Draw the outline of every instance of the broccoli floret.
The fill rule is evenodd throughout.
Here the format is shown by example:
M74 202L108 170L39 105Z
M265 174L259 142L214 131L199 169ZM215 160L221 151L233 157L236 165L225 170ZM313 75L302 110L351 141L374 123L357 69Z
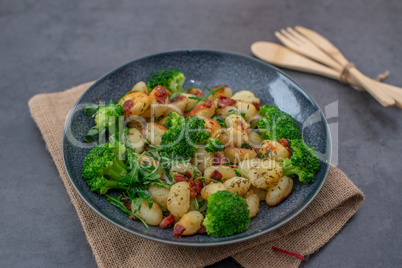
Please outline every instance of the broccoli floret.
M208 152L215 152L222 151L224 150L224 146L219 139L215 138L215 139L210 138L207 143L205 147L205 150Z
M286 159L280 164L283 169L283 175L288 176L297 175L300 182L307 183L314 181L314 177L317 172L320 168L320 162L314 148L307 143L300 139L296 140L289 140L290 148L292 155L290 158Z
M259 113L264 117L257 122L258 127L261 131L261 137L264 139L274 140L278 140L282 138L291 139L301 139L302 137L299 127L294 119L288 114L280 110L274 106L264 105L260 108Z
M237 194L225 190L223 191L219 191L211 195L208 199L207 212L203 224L205 227L208 235L214 237L221 237L228 236L245 231L248 227L250 220L250 213L245 200Z
M183 92L183 85L185 81L185 77L183 73L182 73L176 69L172 69L168 70L161 70L154 73L148 80L147 85L150 91L154 88L159 85L170 91L172 93Z
M98 129L109 127L114 125L116 121L116 117L123 115L123 109L121 105L113 104L114 103L110 103L104 106L100 106L95 115L95 119L94 120Z
M120 158L120 157L124 152L124 146L117 142L107 143L99 145L93 148L87 155L84 160L82 171L82 175L86 180L90 180L103 175L112 180L117 180L127 174L127 168Z
M162 136L161 143L161 148L159 152L160 155L174 160L190 160L194 155L197 149L196 146L206 141L210 136L205 127L205 122L201 119L196 116L190 116L189 118L185 118L179 119L175 114L171 113L168 118L172 118L171 123L169 123L170 127Z
M168 118L166 120L164 125L169 128L175 125L183 125L185 121L184 117L183 117L178 114L174 112L170 113L169 112Z
M187 135L194 144L199 144L206 141L210 136L205 127L205 121L201 119L197 116L193 115L188 118L185 119L186 123L186 131Z
M124 124L123 109L121 105L113 104L115 103L111 102L106 105L101 104L95 105L91 104L87 104L84 113L95 113L93 116L96 125L89 130L84 140L86 142L95 142L92 136L98 134L101 140L107 129L108 130L109 136L113 136L118 139L122 131Z

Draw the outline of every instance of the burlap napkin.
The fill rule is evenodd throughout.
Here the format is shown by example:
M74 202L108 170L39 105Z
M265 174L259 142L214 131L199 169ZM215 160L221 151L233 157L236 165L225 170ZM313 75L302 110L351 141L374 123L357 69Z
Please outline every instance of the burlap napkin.
M71 184L64 168L62 157L62 137L65 120L67 115L80 96L92 83L86 83L63 92L57 93L36 95L29 102L30 111L43 136L49 151L57 167L67 191L76 210L97 263L101 267L201 267L212 264L225 258L231 256L245 267L299 267L301 259L271 250L273 245L278 247L304 255L313 253L329 241L358 209L364 198L363 193L337 168L332 165L327 179L322 189L314 200L301 214L284 226L270 233L248 241L227 246L214 248L190 248L173 246L151 241L126 232L116 227L93 212L79 196Z

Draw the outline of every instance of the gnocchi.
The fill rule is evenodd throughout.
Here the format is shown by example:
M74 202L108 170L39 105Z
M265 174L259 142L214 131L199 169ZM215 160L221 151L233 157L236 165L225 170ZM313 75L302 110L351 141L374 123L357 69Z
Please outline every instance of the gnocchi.
M213 101L219 97L219 96L228 97L226 98L231 98L232 96L232 92L231 88L227 87L228 86L223 86L223 87L215 91L213 95L208 98L212 101Z
M166 117L169 113L174 112L175 112L179 114L183 114L185 111L189 103L189 99L183 94L179 94L181 95L177 95L171 99L170 98L170 102L168 105L164 114Z
M240 130L241 132L245 132L249 129L249 125L246 121L241 115L235 114L231 114L227 116L225 120L226 126Z
M137 203L132 202L132 205L131 205L134 216L138 217L145 221L147 224L156 226L159 225L163 218L163 213L161 209L157 203L153 203L151 208L149 208L149 204L144 200L140 202L140 207L135 204Z
M283 171L281 166L276 161L272 160L250 159L252 160L245 160L239 163L239 169L248 175L251 183L255 187L261 189L267 189L271 185L276 183L282 175Z
M191 211L182 216L184 217L182 217L176 224L174 228L174 234L177 229L183 230L182 232L178 231L180 232L179 237L182 235L186 236L187 235L192 235L196 233L201 227L202 222L204 218L204 216L198 211ZM177 228L179 224L181 228Z
M189 184L186 182L177 182L171 186L170 190L168 194L167 204L167 208L171 214L175 216L176 217L181 217L186 214L189 210L190 206L190 191Z
M277 141L265 140L261 143L261 148L259 149L259 153L265 157L271 159L278 161L282 161L290 157L290 151Z
M256 123L263 117L259 112L267 119L276 116L267 112L283 112L272 106L262 106L260 98L248 89L233 93L232 89L226 86L192 88L183 93L184 78L178 70L162 70L163 74L177 74L179 81L171 77L167 80L157 81L153 75L147 82L141 81L137 83L116 103L111 102L105 111L100 113L101 105L92 105L97 115L109 116L108 122L115 123L115 118L126 119L127 127L121 132L113 131L110 124L101 129L99 120L95 120L97 132L105 133L106 143L98 146L92 155L84 160L83 176L91 190L103 195L112 189L120 191L121 195L107 195L108 200L114 205L122 210L132 219L138 219L149 225L165 228L173 228L173 235L178 238L207 232L210 236L217 236L208 230L212 211L230 211L230 217L227 213L216 225L229 227L237 220L231 216L244 219L241 225L247 228L250 218L258 217L261 205L276 206L292 193L294 181L298 174L289 172L293 165L302 165L297 160L306 155L297 142L305 145L301 139L283 137L288 134L278 134L279 141L261 139L270 135L268 127L259 129ZM231 208L215 206L216 203L223 203L230 199L234 200ZM99 156L103 162L88 163ZM312 176L307 178L299 177L300 181L311 180ZM297 134L297 121L292 130ZM204 93L201 88L209 89L209 93ZM220 236L231 235L221 231ZM308 148L311 156L314 148ZM95 132L93 127L88 135ZM285 117L291 122L291 117Z
M249 139L250 145L254 147L259 148L263 141L260 136L257 132L258 131L250 131L248 135L249 135Z
M257 153L253 150L248 149L244 148L234 147L226 147L224 150L225 157L227 157L231 163L237 164L238 163L242 161L255 158L257 155Z
M169 189L168 188L152 186L149 186L147 190L150 193L153 200L164 208L167 209L167 202L169 191Z
M251 103L260 103L260 99L253 93L252 92L247 90L243 90L236 93L232 96L232 99L239 101L243 101Z
M201 193L201 195L204 200L208 200L209 196L217 192L218 191L226 190L226 188L223 183L217 182L219 183L211 183L202 188Z
M136 91L145 93L147 95L149 94L149 90L145 82L143 81L139 81L141 82L136 83L131 90L132 91Z
M145 132L146 139L153 145L158 146L160 146L162 138L162 136L168 128L160 124L153 122L149 122L146 127Z
M236 106L238 110L239 113L244 115L244 119L247 120L249 120L253 118L256 114L257 110L255 106L251 103L241 101L237 101Z
M224 187L225 185L226 190L237 194L240 196L246 194L249 189L250 185L250 181L248 179L240 177L234 177L232 178L227 180L223 182Z
M204 177L212 179L216 181L224 181L228 179L232 178L236 176L236 172L230 167L221 165L217 165L215 166L211 166L206 168L204 172ZM205 180L206 184L212 183L211 182L211 180Z
M173 165L170 170L170 174L172 178L179 174L182 175L188 172L190 174L191 178L195 178L194 179L199 177L203 175L202 174L201 172L198 168L187 162L183 163L178 163Z
M206 151L205 148L201 147L199 148L198 148L194 155L194 156L191 160L191 164L192 164L196 167L202 172L204 172L206 169L207 168L213 165L214 155L213 153L209 152Z
M203 119L207 118L211 118L214 115L215 111L215 107L213 103L208 99L204 101L197 105L186 114L186 117L191 117L189 116L195 115Z
M221 127L219 123L215 120L210 118L208 118L204 120L205 122L205 127L208 132L212 138L216 138L221 132Z
M130 128L128 131L127 135L126 133L126 140L129 146L134 149L136 153L140 153L144 151L145 147L145 145L144 138L139 130L135 128Z
M236 128L231 127L227 129L223 131L222 131L218 138L224 146L231 146L240 147L240 146L249 142L249 139L248 134Z
M275 184L268 188L267 190L266 199L265 197L266 203L270 206L275 206L279 203L284 199L289 196L293 188L293 181L291 178L284 176Z
M250 218L252 218L256 216L259 211L259 207L260 199L258 195L254 193L254 191L253 190L249 190L244 197L248 206L250 213Z
M124 116L132 118L130 117L140 116L142 115L149 109L152 102L148 95L147 96L144 92L138 91L133 92L129 93L120 100L119 103L123 108Z

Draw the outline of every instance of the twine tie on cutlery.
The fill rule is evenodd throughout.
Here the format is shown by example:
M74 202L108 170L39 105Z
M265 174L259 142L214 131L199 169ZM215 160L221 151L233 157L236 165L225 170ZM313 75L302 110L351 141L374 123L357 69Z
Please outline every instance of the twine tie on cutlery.
M343 84L348 85L346 84L350 84L350 81L349 70L354 67L356 66L353 63L349 62L346 64L345 64L341 72L339 77L339 81ZM358 91L364 91L364 88L359 85L351 85L351 87Z
M381 82L385 79L390 75L390 73L387 69L384 73L378 75L375 80Z
M349 84L350 82L350 76L349 72L351 68L355 67L355 65L351 62L347 62L349 63L345 64L340 74L339 81L344 84ZM380 82L387 78L389 76L390 72L388 70L383 73L378 75L376 79L375 80ZM365 91L365 89L359 85L352 85L352 89L353 88L359 91Z
M353 68L355 65L353 63L349 62L346 64L345 64L340 74L339 81L344 84L348 84L349 72L350 68Z

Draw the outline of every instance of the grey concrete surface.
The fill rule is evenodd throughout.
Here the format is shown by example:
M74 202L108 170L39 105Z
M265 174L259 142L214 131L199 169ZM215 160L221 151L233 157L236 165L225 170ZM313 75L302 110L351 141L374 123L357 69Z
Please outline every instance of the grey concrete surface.
M162 51L182 49L206 49L223 50L251 56L249 45L258 40L276 41L274 31L287 26L302 25L313 29L327 36L352 61L366 74L373 77L385 70L391 71L388 82L402 87L402 4L401 0L299 1L243 1L239 0L209 1L182 0L178 1L132 1L126 0L104 1L0 0L0 121L0 168L1 172L0 203L0 267L96 267L95 262L80 223L39 132L29 113L27 102L34 94L60 91L84 82L95 80L110 70L133 59ZM401 203L402 139L402 110L394 107L384 108L366 93L358 92L329 79L307 74L283 70L291 76L315 99L322 109L334 102L338 102L338 113L328 122L338 126L338 165L365 194L367 198L358 212L332 241L302 263L302 267L402 267ZM239 266L231 258L214 265L214 267L234 267Z

